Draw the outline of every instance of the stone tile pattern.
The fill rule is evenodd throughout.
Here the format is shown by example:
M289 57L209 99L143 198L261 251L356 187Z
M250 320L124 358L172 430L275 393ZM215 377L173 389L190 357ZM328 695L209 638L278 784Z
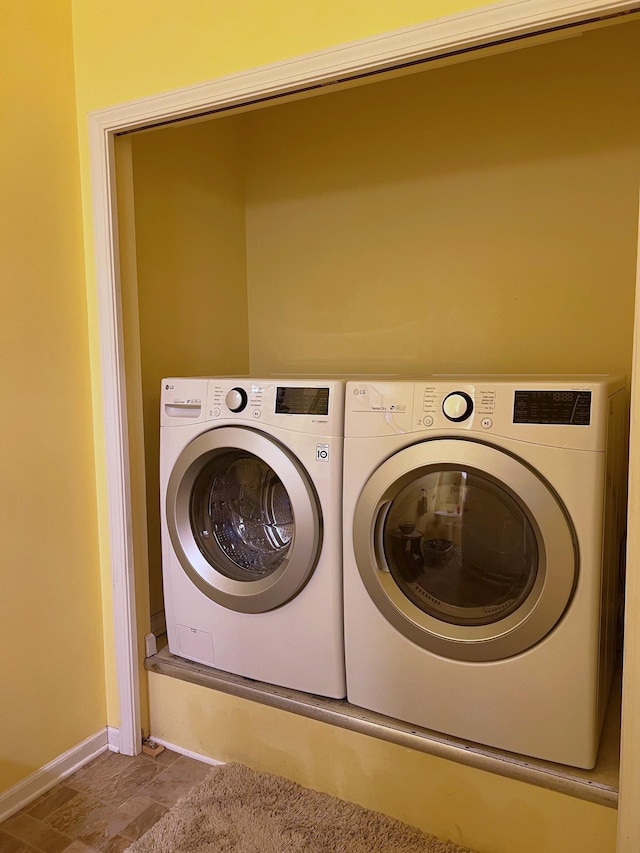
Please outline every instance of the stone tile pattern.
M205 777L211 769L208 764L166 750L156 757L142 755L130 757L107 751L18 812L0 824L0 853L120 853L147 831L168 809L194 785Z

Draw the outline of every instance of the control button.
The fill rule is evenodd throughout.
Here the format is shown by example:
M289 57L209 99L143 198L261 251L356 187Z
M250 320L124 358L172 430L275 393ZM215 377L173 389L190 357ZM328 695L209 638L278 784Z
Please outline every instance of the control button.
M442 408L444 415L450 420L454 422L460 422L466 420L473 413L473 399L465 392L457 391L449 394L443 401Z
M215 417L219 417L221 413L221 412L220 408L216 407L213 411L213 416Z
M484 418L483 418L481 422L481 426L485 429L489 429L493 426L493 422L491 418L486 417Z
M232 388L226 395L225 402L229 410L233 412L242 412L246 407L248 398L245 390L241 388Z
M432 426L434 422L434 418L431 416L425 416L423 419L423 425L426 427L430 427Z
M257 419L260 418L261 414L261 413L260 409L254 409L252 412L252 414L253 418Z

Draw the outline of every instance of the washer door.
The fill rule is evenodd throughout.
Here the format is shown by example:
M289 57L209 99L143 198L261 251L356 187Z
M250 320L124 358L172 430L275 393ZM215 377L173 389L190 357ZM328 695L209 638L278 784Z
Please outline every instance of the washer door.
M495 447L466 439L434 439L406 448L384 462L367 481L356 507L353 532L356 563L367 592L384 617L411 641L441 656L467 661L489 661L513 656L533 646L552 630L567 608L577 581L578 563L577 539L567 512L549 484L521 460Z
M196 586L212 600L231 610L248 613L266 612L284 604L296 595L307 582L317 563L322 541L322 520L317 494L302 465L276 441L249 428L223 427L201 434L180 453L169 479L166 498L167 526L172 545L182 567Z

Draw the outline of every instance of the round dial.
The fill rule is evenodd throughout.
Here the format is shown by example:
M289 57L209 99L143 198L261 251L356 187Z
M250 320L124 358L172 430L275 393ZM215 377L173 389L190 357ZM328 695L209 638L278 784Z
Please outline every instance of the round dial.
M466 420L473 413L473 399L465 392L457 391L449 394L443 401L442 408L444 415L450 420L454 422L460 422Z
M247 404L248 399L246 391L241 388L232 388L227 394L225 398L225 402L229 410L233 412L240 412L244 410Z

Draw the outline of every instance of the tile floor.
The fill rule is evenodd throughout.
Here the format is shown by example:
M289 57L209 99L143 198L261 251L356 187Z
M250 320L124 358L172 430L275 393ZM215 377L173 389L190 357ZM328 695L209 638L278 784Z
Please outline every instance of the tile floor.
M209 773L210 765L167 750L154 758L144 754L130 757L107 751L18 812L0 824L0 853L121 853L161 817L185 793Z

